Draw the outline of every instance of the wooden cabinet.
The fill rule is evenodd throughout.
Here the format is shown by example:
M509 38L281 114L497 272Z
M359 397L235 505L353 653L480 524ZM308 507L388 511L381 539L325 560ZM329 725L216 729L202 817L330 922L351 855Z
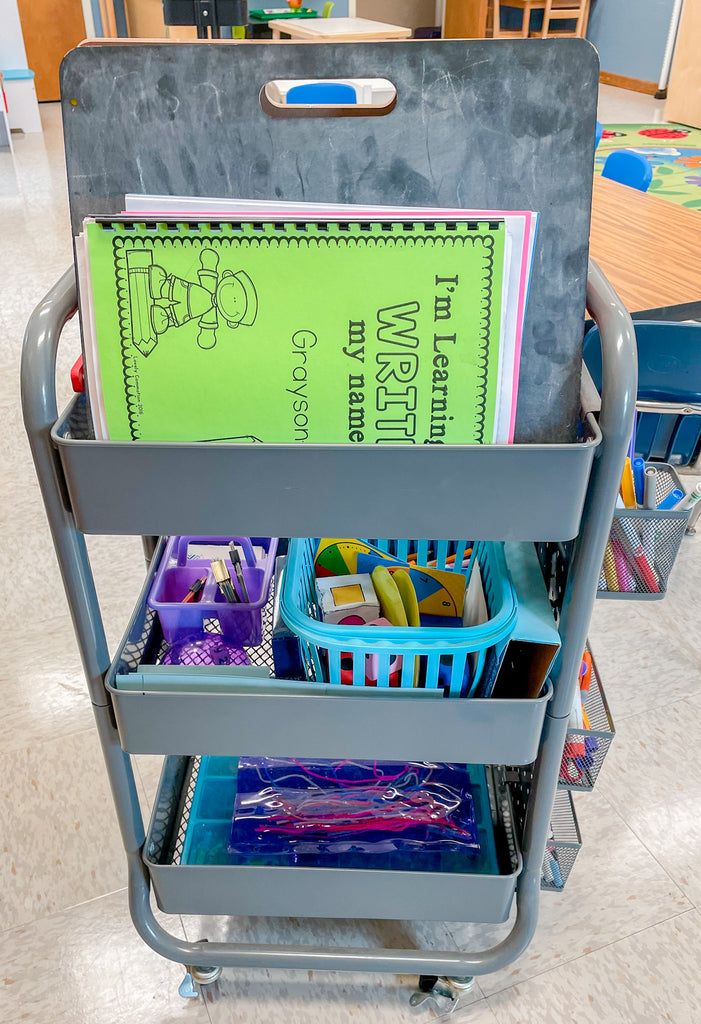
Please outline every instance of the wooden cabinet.
M488 0L445 0L444 38L485 38L486 30L488 7Z

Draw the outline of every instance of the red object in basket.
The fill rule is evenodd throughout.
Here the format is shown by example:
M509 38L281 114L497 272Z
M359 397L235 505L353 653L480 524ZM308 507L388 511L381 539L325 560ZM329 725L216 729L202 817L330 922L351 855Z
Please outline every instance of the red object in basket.
M353 685L353 654L345 651L341 656L341 683L347 685ZM394 656L390 659L389 672L389 687L400 687L401 657ZM375 666L373 675L370 656L366 656L366 663L365 686L377 687L377 670Z
M78 358L72 368L70 373L71 381L74 392L79 393L84 393L85 389L84 372L83 358L81 354Z

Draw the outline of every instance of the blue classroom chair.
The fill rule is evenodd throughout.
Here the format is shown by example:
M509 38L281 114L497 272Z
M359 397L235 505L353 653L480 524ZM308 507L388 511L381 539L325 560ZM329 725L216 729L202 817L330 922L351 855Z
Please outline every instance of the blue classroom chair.
M701 323L681 323L637 320L634 324L638 351L638 370L637 419L635 454L647 460L666 462L675 465L688 465L697 458L701 450ZM583 348L583 357L597 387L601 387L601 354L598 328L594 327L585 336Z
M603 127L597 119L596 123L595 134L595 148L597 148L601 140L603 132Z
M604 165L602 176L619 182L630 187L646 192L652 179L652 167L647 158L640 154L625 150L616 150L609 154Z

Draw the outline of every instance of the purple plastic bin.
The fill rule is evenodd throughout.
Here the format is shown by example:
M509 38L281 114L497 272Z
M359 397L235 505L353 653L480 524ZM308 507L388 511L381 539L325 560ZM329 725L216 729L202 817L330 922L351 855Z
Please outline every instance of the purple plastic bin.
M277 538L174 536L169 539L148 597L148 605L157 612L166 641L172 644L191 634L204 631L207 621L218 622L224 638L238 646L255 646L261 643L261 611L268 599L278 542ZM218 546L227 549L231 540L243 550L241 567L250 602L233 604L226 601L213 577L210 557L188 557L189 545ZM203 576L206 580L200 600L192 603L182 603L194 581ZM240 588L228 554L224 559L237 592ZM262 557L256 558L254 547L264 548ZM213 557L224 557L224 551L213 553Z

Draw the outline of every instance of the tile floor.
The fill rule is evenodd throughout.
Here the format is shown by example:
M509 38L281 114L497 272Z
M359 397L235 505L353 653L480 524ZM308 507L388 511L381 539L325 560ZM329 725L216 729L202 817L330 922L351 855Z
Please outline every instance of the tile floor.
M18 398L20 340L31 308L71 261L59 114L56 105L43 106L44 136L16 137L16 160L0 150L0 461L3 482L0 525L5 594L0 652L0 778L0 942L4 981L0 988L0 1018L4 1024L66 1022L73 1024L164 1024L179 1021L218 1024L368 1020L380 1022L429 1021L429 1009L410 1010L411 978L280 971L225 971L218 1000L206 1004L179 999L180 968L153 955L132 929L126 904L124 859L68 615L21 420ZM701 984L698 967L701 944L701 872L697 866L701 835L701 679L697 631L701 601L696 583L701 565L701 537L687 538L665 603L598 603L590 633L618 732L596 791L575 800L585 844L565 892L542 895L540 927L526 954L512 967L482 979L452 1019L464 1024L695 1024L701 1017ZM188 919L168 921L172 932L189 937L275 939L353 945L486 946L505 930L451 924ZM117 643L142 575L140 543L132 538L98 538L89 542L111 644ZM602 122L663 121L664 103L603 86L599 117ZM66 330L59 357L58 379L61 402L68 396L68 370L80 348L75 323ZM146 813L156 784L159 758L136 758L137 787Z

